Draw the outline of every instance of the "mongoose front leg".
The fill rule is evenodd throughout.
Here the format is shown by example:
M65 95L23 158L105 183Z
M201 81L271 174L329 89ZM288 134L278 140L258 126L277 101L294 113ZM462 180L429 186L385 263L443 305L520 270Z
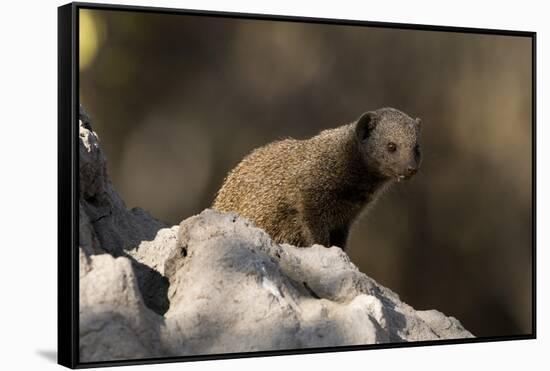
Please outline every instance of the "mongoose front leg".
M321 222L321 218L316 215L306 214L306 217L302 219L302 226L303 234L305 238L305 246L310 246L314 244L319 244L328 247L330 242L329 236L329 232L324 223Z
M341 226L334 229L330 232L329 242L329 246L336 246L340 247L344 251L347 240L349 232L349 226L345 225L347 226Z
M328 230L325 228L318 226L314 225L310 225L308 228L309 234L311 236L309 246L316 244L322 245L326 247L330 247L330 242Z

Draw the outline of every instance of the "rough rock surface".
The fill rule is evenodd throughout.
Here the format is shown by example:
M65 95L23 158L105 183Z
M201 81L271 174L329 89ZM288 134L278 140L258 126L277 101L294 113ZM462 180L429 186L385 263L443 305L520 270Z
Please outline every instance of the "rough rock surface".
M105 158L86 114L81 111L80 132L80 354L82 362L169 356L239 352L473 337L455 318L446 316L436 310L418 311L400 301L397 295L359 271L340 248L318 246L303 248L275 244L265 232L235 214L221 214L209 209L185 220L178 226L169 227L139 208L128 210L107 177Z

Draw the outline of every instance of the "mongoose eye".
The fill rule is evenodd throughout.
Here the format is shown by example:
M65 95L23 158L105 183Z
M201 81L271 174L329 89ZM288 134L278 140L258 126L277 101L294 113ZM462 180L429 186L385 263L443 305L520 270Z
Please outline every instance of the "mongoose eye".
M389 142L387 146L388 151L391 152L395 152L397 147L395 143L391 142Z

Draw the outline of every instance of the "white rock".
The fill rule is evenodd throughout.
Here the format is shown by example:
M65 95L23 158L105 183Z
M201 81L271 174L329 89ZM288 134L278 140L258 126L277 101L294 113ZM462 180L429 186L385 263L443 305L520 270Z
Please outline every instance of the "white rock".
M99 361L180 355L211 354L427 340L465 338L474 336L462 327L459 321L434 310L418 311L400 301L397 295L359 271L340 248L317 246L306 248L275 244L265 232L234 214L221 214L209 209L185 220L178 226L168 227L140 209L127 210L107 176L105 162L97 136L91 131L88 118L83 115L80 124L80 246L80 347L81 361Z

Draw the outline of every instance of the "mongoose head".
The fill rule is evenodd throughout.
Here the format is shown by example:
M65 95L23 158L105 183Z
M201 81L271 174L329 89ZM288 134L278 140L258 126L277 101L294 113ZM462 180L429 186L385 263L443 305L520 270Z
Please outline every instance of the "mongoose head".
M404 113L394 108L382 108L377 110L364 113L356 123L356 133L362 158L369 170L375 172L378 176L388 179L394 179L398 181L412 177L418 171L421 160L421 155L419 142L421 123L419 118L413 119Z

